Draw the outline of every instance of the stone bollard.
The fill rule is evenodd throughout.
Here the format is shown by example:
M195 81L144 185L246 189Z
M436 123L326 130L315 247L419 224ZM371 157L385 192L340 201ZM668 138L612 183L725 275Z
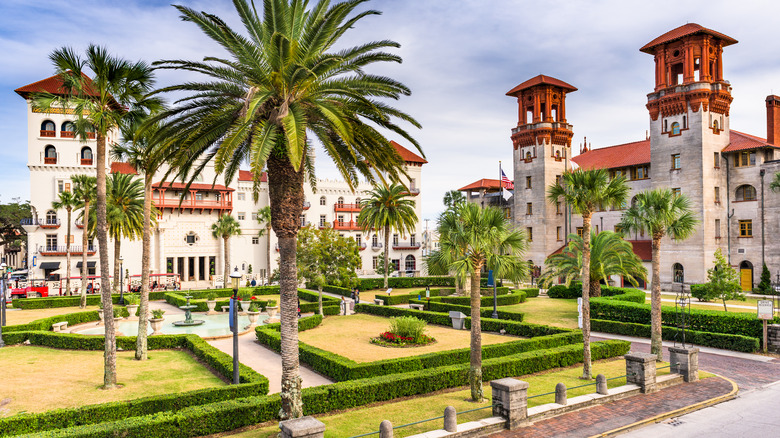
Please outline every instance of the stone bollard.
M768 350L776 353L780 353L780 324L769 324L767 328L767 338Z
M624 356L626 363L626 380L628 384L635 384L641 387L641 393L651 393L657 391L656 382L656 363L657 355L646 353L630 353Z
M669 347L670 356L671 372L681 374L685 382L694 382L698 380L698 358L699 348L693 348Z
M457 432L457 418L456 409L451 406L447 406L444 411L444 430L448 432Z
M393 438L393 428L392 423L388 420L383 420L380 424L379 434L379 438Z
M492 401L493 407L492 411L494 416L500 416L507 419L507 428L511 430L517 429L527 421L527 391L529 384L526 382L511 378L505 378L492 381L490 383L492 390Z
M558 383L555 388L555 404L566 405L567 403L567 391L565 383Z
M280 433L281 438L324 438L325 425L318 420L310 416L302 417L285 421L279 423Z
M606 377L602 374L598 374L596 378L596 383L597 393L601 395L608 395L608 390L607 381Z

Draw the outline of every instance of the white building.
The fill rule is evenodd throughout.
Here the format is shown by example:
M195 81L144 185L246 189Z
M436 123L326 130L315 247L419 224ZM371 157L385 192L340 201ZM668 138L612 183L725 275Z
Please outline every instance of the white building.
M257 222L257 210L269 205L267 179L262 174L258 201L254 203L252 193L253 183L250 171L241 171L235 180L226 185L212 184L216 177L213 166L207 166L197 181L185 191L186 184L179 182L161 182L164 172L160 171L153 186L153 202L160 212L152 237L151 274L171 273L180 274L183 288L211 287L223 274L223 241L211 235L211 226L222 213L232 214L241 224L242 234L230 239L230 263L251 277L263 279L270 264L271 271L278 266L278 253L275 235L259 237L259 231L264 228ZM72 189L71 176L79 174L96 175L96 165L93 154L97 145L91 137L86 143L73 137L73 110L59 108L46 113L33 109L29 98L31 93L42 91L57 93L62 83L54 76L14 90L27 101L28 127L28 167L30 171L30 193L33 219L23 224L28 233L27 262L31 278L52 280L69 276L75 278L81 276L82 230L73 213L70 248L72 263L71 271L66 273L67 215L66 210L54 211L51 206L60 192ZM375 233L363 233L356 224L360 201L372 188L364 182L353 193L345 181L317 180L316 192L306 183L304 211L301 216L301 226L332 227L361 244L362 268L359 273L364 276L375 275L376 263L384 241ZM422 267L422 231L418 221L418 229L411 236L392 234L389 256L398 269L408 275L418 275ZM421 198L422 167L427 161L397 143L391 142L405 162L409 178L404 182L414 197L416 214L421 215ZM122 241L123 269L133 277L141 274L141 241ZM96 241L87 247L89 275L99 275ZM107 167L112 172L136 174L135 170L126 163L112 162L107 158ZM271 261L266 259L267 238L271 238ZM113 244L109 244L109 258L113 274ZM108 147L119 138L115 132L108 137Z

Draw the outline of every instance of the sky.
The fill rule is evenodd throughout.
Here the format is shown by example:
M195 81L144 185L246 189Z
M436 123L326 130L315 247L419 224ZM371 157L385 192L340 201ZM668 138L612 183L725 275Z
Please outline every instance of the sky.
M579 1L471 0L372 0L365 7L382 11L382 15L365 18L343 36L343 46L390 38L402 46L393 52L404 58L402 64L383 64L370 70L402 81L413 93L392 104L418 119L423 129L405 126L420 143L428 163L422 168L422 219L435 219L441 210L444 193L483 178L497 178L500 160L507 175L513 175L511 129L517 125L516 100L504 94L519 83L543 73L574 85L579 90L567 96L567 119L574 127L573 149L576 155L585 136L594 149L644 139L649 125L645 96L653 90L653 58L637 49L658 36L689 21L737 38L739 43L724 49L724 77L732 83L731 128L762 137L766 136L765 96L780 92L780 45L772 19L780 14L780 1L676 1L583 0ZM9 202L13 198L29 199L30 185L26 149L27 142L25 101L12 90L55 74L48 56L54 49L69 45L82 52L89 42L104 45L113 54L132 60L186 59L199 61L205 56L223 56L225 52L190 23L182 22L168 0L67 0L0 0L0 125L4 138L0 146L0 202ZM240 32L241 25L229 0L183 0L177 3L218 15ZM166 71L157 72L159 87L198 78L196 74ZM336 178L339 174L324 153L317 153L316 169L320 178ZM410 148L401 138L389 137Z

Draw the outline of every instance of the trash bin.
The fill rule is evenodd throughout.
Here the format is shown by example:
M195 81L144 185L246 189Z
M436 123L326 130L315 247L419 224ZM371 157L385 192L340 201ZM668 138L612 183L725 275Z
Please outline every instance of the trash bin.
M461 312L457 311L449 311L449 315L452 321L452 326L454 329L463 330L465 326L465 321L466 315Z

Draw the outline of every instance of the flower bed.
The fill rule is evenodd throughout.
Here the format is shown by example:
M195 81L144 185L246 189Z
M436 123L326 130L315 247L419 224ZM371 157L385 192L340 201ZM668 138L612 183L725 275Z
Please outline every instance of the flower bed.
M416 340L412 337L408 337L397 335L388 331L380 334L380 336L376 338L372 338L371 342L375 344L387 347L398 347L405 348L422 346L431 344L437 341L433 338L423 334Z

